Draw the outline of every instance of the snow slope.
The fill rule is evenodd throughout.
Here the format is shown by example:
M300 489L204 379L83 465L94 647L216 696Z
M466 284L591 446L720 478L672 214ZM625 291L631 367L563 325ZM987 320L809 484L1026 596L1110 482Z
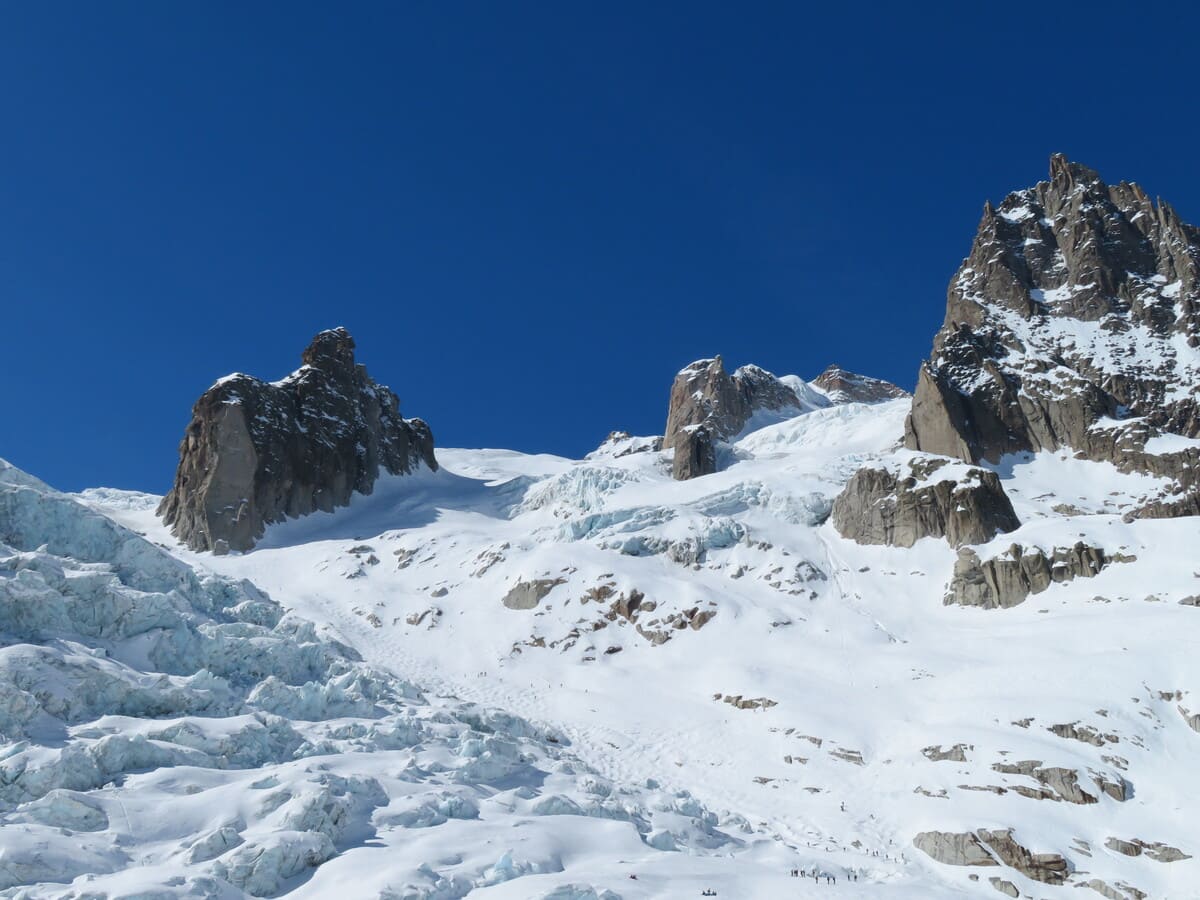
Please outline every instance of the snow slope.
M548 761L565 748L598 778L644 797L646 784L662 785L641 803L684 791L710 809L735 811L713 825L735 840L706 849L696 817L677 851L651 851L659 825L599 834L530 828L522 804L480 815L496 848L509 847L502 835L537 835L539 851L521 859L563 862L563 874L629 898L691 896L710 886L726 897L776 897L833 891L833 886L787 878L791 867L833 873L844 896L993 896L996 877L1028 897L1078 896L1075 886L1103 882L1115 896L1200 897L1198 847L1200 718L1200 576L1194 559L1200 528L1196 519L1122 521L1121 514L1157 485L1108 466L1051 454L1007 459L996 467L1025 525L975 550L986 559L1016 543L1050 550L1083 540L1125 558L1092 577L1055 585L1008 610L942 605L957 555L946 542L927 538L911 549L861 546L840 538L826 520L832 499L859 465L896 454L909 401L821 408L750 433L733 446L734 464L714 475L683 482L670 480L668 455L652 451L578 461L489 450L439 450L443 471L383 481L345 509L272 526L254 553L219 557L188 552L162 530L149 501L111 492L86 492L80 499L161 545L198 572L251 581L288 609L360 653L366 666L445 697L522 717L533 734L556 734L561 744L536 746ZM942 865L912 846L918 832L1008 828L1027 849L1064 855L1072 874L1064 887L1038 883L1008 866L977 868ZM408 852L402 839L387 844L409 861L485 881L484 852L466 853L453 828L429 831L427 850ZM307 885L354 884L355 896L388 896L380 880L350 882L341 855L321 867ZM1170 845L1190 858L1169 862L1109 849L1110 838ZM470 895L535 897L558 882L539 874ZM579 804L587 791L554 788ZM754 831L733 833L739 815Z
M323 628L283 609L251 583L190 566L97 512L0 461L0 896L100 898L291 896L301 897L488 898L554 897L563 900L663 895L664 885L738 880L768 894L797 857L735 813L713 813L687 792L644 782L619 784L578 758L561 732L450 696L429 695L366 661ZM145 496L98 490L87 498L119 511L118 518L148 514ZM443 479L462 491L469 479Z

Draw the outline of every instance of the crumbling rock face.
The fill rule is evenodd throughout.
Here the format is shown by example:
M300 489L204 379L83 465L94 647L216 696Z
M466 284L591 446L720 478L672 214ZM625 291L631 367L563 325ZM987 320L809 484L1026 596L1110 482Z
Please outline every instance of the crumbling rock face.
M970 749L967 744L958 743L945 750L939 745L928 746L922 749L922 754L931 761L948 761L967 762L966 750Z
M998 794L1004 794L1010 790L1027 798L1038 800L1062 801L1079 805L1091 805L1099 802L1098 796L1084 790L1079 784L1079 774L1073 769L1061 767L1043 767L1040 760L1024 760L1014 763L994 763L992 769L1003 774L1026 776L1038 782L1039 787L1018 784L1007 787L993 786L978 788L965 785L959 786L964 788L990 790ZM1118 802L1126 802L1132 795L1132 785L1119 775L1088 769L1091 779L1100 792Z
M733 438L747 425L754 413L763 410L776 411L792 409L798 414L804 407L796 391L772 374L756 366L743 366L730 375L725 371L721 357L696 361L678 373L672 386L663 446L675 448L673 475L679 481L715 472L717 467L717 449L719 442Z
M756 710L761 709L765 710L778 705L778 702L766 697L746 698L741 695L724 695L719 693L714 695L713 699L724 702L742 710Z
M1014 839L1011 830L999 830L989 831L979 830L977 835L1000 859L1003 863L1015 869L1033 880L1052 885L1062 885L1069 870L1067 862L1060 854L1033 854Z
M1114 851L1122 854L1126 856L1135 857L1141 855L1143 848L1137 843L1125 841L1121 839L1113 837L1108 837L1105 842L1105 846Z
M243 373L222 378L197 400L182 443L174 485L157 510L177 537L193 549L218 552L251 550L268 524L346 505L354 493L370 494L381 470L393 474L410 473L422 464L436 471L432 433L422 420L401 418L397 397L387 387L376 384L354 359L354 340L342 327L319 333L302 355L302 367L281 381L268 383Z
M1089 459L1111 461L1126 471L1143 471L1176 479L1174 493L1147 506L1141 515L1161 517L1200 514L1197 484L1200 449L1186 440L1200 434L1200 230L1184 223L1166 202L1153 203L1136 184L1106 185L1094 171L1057 155L1051 159L1050 180L1009 195L997 208L987 203L972 250L949 286L945 323L934 339L932 356L922 365L906 432L907 447L957 457L967 462L994 461L1009 453L1069 448Z
M1026 548L1014 543L1004 554L982 561L973 549L965 547L959 550L953 576L944 599L946 605L978 606L986 609L1007 608L1020 604L1031 594L1040 593L1052 584L1070 581L1078 577L1093 577L1111 561L1103 549L1077 542L1072 548L1054 548L1049 554L1037 547Z
M910 547L923 537L945 537L955 546L987 542L996 534L1015 530L1019 522L997 476L989 470L962 466L943 459L918 457L901 462L899 467L859 469L834 502L831 516L840 535L864 544L883 544Z
M1019 785L1012 788L1016 792L1033 799L1060 800L1079 805L1090 805L1098 802L1098 797L1083 790L1078 783L1078 773L1072 769L1060 767L1042 767L1039 760L1025 760L1015 763L1003 763L993 764L992 768L999 773L1021 775L1032 778L1043 786L1040 790Z
M889 382L847 371L836 365L830 365L810 384L820 390L833 403L877 403L909 396L908 392Z
M717 472L717 444L719 439L711 428L704 425L687 426L678 432L670 443L674 449L672 476L677 480L686 480Z
M1047 730L1064 739L1076 740L1098 747L1111 743L1119 743L1118 735L1110 733L1103 733L1091 727L1074 722L1050 725Z
M973 833L925 832L918 834L913 841L915 847L942 864L964 866L995 866L1004 864L1032 879L1046 884L1061 885L1069 871L1068 862L1060 854L1034 854L1016 841L1011 830L980 830Z
M665 616L648 620L644 623L638 622L635 627L640 635L654 645L660 645L670 640L675 632L687 629L698 631L716 616L716 610L710 608L702 610L698 607L693 607ZM646 603L641 608L646 609Z
M1175 847L1159 842L1148 842L1138 838L1127 841L1116 837L1108 837L1105 842L1105 847L1129 857L1141 856L1143 852L1152 859L1159 862L1167 863L1190 859L1190 855Z
M913 841L914 846L938 862L949 865L964 866L995 866L999 865L976 835L972 833L960 833L931 831L919 833Z

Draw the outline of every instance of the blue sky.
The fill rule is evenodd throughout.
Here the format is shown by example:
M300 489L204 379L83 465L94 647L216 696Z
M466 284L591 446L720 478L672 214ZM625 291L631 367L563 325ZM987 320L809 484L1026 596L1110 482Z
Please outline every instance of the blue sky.
M1169 198L1188 221L1200 221L1194 40L1200 20L1190 4L848 4L566 3L113 3L6 4L1 10L0 289L5 339L0 361L0 455L65 490L98 484L165 491L192 402L217 377L235 369L274 379L292 370L312 333L340 323L350 329L372 374L398 392L405 414L426 418L441 446L492 446L581 455L615 428L650 434L661 429L672 374L692 359L715 354L810 378L831 361L909 386L942 316L946 283L969 247L983 202L1044 178L1054 150Z

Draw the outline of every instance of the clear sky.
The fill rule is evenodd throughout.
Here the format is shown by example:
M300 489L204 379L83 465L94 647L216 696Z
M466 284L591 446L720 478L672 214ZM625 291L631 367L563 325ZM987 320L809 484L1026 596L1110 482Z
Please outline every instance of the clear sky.
M312 333L341 323L356 337L360 361L401 396L403 413L426 418L441 446L495 446L579 456L616 428L647 434L662 430L671 377L690 360L715 354L810 378L831 362L911 386L942 315L947 280L968 250L984 202L1044 178L1054 150L1171 199L1186 220L1200 221L1196 43L1200 20L1193 3L756 3L414 2L383 3L51 2L0 6L0 311L0 455L65 490L100 484L162 492L169 486L192 401L219 376L237 370L275 379L292 370Z

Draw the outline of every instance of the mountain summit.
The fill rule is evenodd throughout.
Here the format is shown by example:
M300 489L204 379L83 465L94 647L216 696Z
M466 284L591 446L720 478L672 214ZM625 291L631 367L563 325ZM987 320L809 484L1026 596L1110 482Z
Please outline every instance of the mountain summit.
M812 381L809 385L825 395L833 403L863 402L868 403L884 402L909 396L906 391L886 381L848 371L835 364L831 364Z
M935 337L931 356L921 367L905 437L908 448L957 457L967 462L998 461L1003 454L1068 448L1089 459L1113 462L1124 471L1143 471L1176 479L1174 496L1146 506L1139 514L1156 516L1200 513L1194 491L1200 416L1200 230L1183 222L1168 202L1151 200L1139 185L1123 182L1109 187L1094 170L1057 155L1051 158L1050 180L1009 195L997 208L987 203L971 252L950 283L944 324Z
M664 446L674 448L673 478L684 480L716 472L718 444L737 435L758 411L778 412L785 417L796 415L805 408L805 399L771 373L756 366L743 366L730 375L725 369L720 355L691 363L677 374L671 389Z
M353 493L370 494L381 468L391 474L408 474L423 464L436 471L432 433L422 420L401 418L398 398L390 389L374 382L354 357L355 341L343 327L319 332L302 354L302 367L282 380L268 383L240 372L220 379L198 399L180 449L180 460L172 490L157 511L177 537L193 549L219 552L251 550L269 523L346 505Z

